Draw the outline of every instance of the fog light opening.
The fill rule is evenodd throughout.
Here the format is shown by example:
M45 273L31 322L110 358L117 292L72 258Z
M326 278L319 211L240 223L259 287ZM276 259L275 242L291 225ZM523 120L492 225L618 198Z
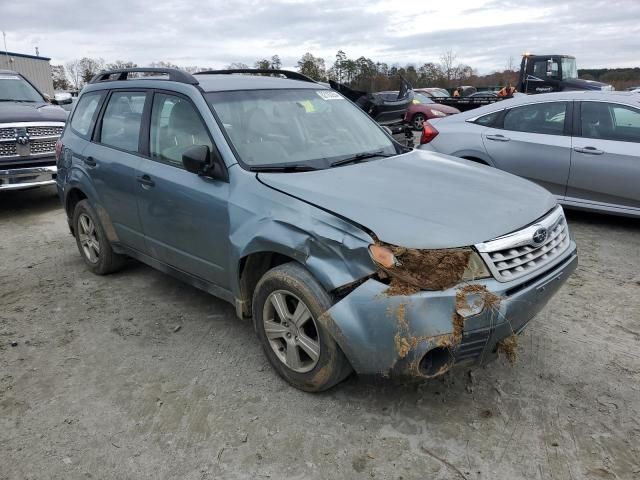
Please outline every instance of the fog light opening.
M422 358L419 365L420 373L427 378L434 377L443 374L452 367L454 360L450 347L446 346L443 346L434 348L426 353Z

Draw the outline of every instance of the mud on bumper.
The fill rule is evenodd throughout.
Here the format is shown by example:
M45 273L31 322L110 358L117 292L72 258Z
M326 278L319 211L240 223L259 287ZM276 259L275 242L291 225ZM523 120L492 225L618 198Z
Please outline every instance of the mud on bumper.
M53 185L56 181L57 167L53 165L51 166L43 166L23 168L0 169L0 191L9 190L16 190L49 185Z
M540 273L512 282L499 282L493 279L487 279L441 291L424 291L408 296L390 296L385 293L387 285L370 278L338 302L319 319L333 335L357 373L364 375L379 375L397 377L430 378L445 372L455 364L481 364L496 359L498 342L513 334L519 334L547 303L577 267L576 248L574 242L554 266Z

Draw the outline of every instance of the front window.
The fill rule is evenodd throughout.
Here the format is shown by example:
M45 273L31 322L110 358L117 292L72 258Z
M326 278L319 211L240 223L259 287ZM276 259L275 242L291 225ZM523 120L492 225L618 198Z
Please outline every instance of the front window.
M30 84L21 77L13 74L0 74L0 101L35 102L44 102L44 99L40 93Z
M598 102L583 102L581 110L581 122L582 136L588 138L619 141L640 143L640 110L628 106Z
M211 151L213 147L206 128L192 104L184 98L168 94L156 93L154 97L151 117L150 132L150 156L155 160L177 167L182 168L182 155L186 150L195 145L207 145Z
M578 79L578 73L575 58L562 58L562 80Z
M279 89L273 90L232 91L207 93L206 97L219 118L242 163L247 167L303 166L310 168L327 168L333 163L362 154L375 152L382 156L389 156L397 153L393 142L367 115L335 91L324 89Z

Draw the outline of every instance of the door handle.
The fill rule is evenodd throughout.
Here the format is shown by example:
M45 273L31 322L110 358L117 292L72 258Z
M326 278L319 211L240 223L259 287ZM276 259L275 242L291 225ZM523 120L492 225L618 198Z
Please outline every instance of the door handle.
M605 152L594 147L588 146L586 147L575 147L572 149L576 152L585 154L596 155L601 155Z
M486 138L489 140L495 141L506 142L510 140L510 138L504 136L504 135L497 134L495 135L486 135Z
M140 176L136 177L136 179L143 187L144 188L149 188L155 186L155 182L151 179L149 175L144 174Z
M87 157L83 157L82 159L86 166L93 167L97 166L97 162L96 161L93 157L89 156Z

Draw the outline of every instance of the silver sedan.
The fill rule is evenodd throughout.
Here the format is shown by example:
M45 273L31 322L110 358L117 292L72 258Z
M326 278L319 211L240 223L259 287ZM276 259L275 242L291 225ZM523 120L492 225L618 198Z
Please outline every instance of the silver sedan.
M449 117L429 121L424 130L419 148L464 158L506 171L538 183L556 196L559 202L569 207L632 216L640 216L640 96L627 92L576 92L547 93L533 96L524 95Z

